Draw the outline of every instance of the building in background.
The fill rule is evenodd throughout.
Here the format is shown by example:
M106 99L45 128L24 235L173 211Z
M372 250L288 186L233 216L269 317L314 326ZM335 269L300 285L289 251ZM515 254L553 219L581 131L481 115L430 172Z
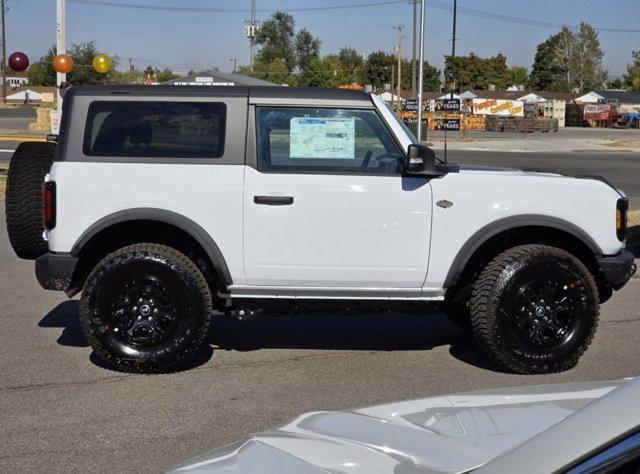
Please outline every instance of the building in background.
M25 74L24 76L20 75L16 75L14 76L7 76L6 79L8 88L9 87L16 87L28 85L29 81L28 82L28 78ZM2 84L2 80L0 77L0 84Z

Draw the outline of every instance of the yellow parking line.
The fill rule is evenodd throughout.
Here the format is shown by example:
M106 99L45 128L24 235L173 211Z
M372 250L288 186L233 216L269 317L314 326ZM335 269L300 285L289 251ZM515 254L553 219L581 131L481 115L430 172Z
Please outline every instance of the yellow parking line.
M45 142L46 140L45 138L37 137L25 137L17 136L13 137L7 136L1 136L0 138L0 142Z

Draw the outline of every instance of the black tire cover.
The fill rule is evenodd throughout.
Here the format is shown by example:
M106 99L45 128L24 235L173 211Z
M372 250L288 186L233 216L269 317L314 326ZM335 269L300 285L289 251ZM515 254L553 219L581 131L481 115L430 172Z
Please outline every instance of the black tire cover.
M6 198L6 222L10 243L19 258L34 260L48 251L47 242L43 239L42 204L42 186L45 176L49 173L56 151L55 143L28 142L19 144L11 160L7 177Z

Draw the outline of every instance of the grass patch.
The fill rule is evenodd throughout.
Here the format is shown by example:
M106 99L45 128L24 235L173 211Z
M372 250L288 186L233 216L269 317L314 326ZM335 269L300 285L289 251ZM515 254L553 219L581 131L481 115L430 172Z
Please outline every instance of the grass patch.
M6 163L1 163L0 166L0 197L3 197L5 195L7 174L9 165Z
M611 139L607 138L603 144L604 145L609 147L622 148L640 148L640 140L627 140Z

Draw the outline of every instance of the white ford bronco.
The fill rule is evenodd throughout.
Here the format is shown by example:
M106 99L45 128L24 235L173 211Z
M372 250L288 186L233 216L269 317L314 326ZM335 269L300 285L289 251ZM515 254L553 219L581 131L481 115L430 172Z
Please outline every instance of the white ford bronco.
M81 329L99 358L120 371L174 371L204 345L214 309L244 319L266 312L295 309L382 308L425 314L441 307L459 327L472 331L482 350L499 366L518 373L558 372L573 367L592 341L598 322L599 305L625 284L635 271L633 255L625 250L627 199L623 193L598 177L571 178L549 173L473 167L442 163L428 147L422 146L378 97L355 91L269 87L234 87L117 86L71 88L66 92L60 134L48 143L22 144L13 156L8 175L7 222L11 243L19 257L36 259L36 275L43 288L65 291L69 297L81 292L80 315Z

